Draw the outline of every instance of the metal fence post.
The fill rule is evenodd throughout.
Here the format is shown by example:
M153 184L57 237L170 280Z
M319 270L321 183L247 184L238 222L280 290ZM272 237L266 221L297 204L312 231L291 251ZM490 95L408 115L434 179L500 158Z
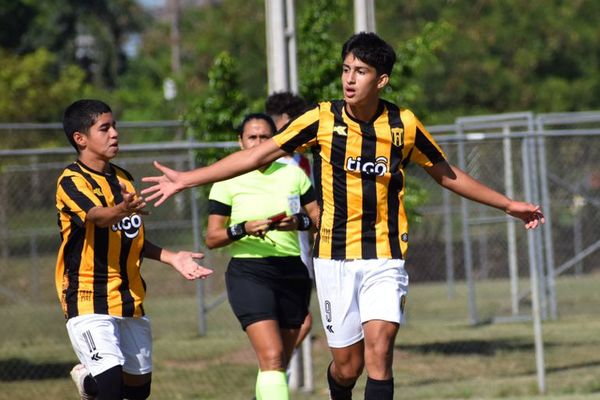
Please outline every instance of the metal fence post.
M192 224L194 247L194 251L201 252L201 230L198 210L197 197L197 190L195 186L190 189L190 201ZM202 336L206 335L207 328L206 319L205 291L204 280L200 279L196 281L196 290L198 313L198 334ZM190 145L188 155L189 169L191 170L196 168L195 154L194 150L194 136L190 129L189 134L189 139Z
M469 322L474 325L478 323L478 317L476 304L475 287L473 272L472 247L470 232L470 226L468 206L468 200L461 196L461 212L462 226L463 248L465 271L465 275L467 283L468 293L468 304ZM462 124L458 123L456 131L461 139L458 143L458 156L459 168L466 171L465 148L465 136Z
M515 221L514 219L508 217L507 230L508 256L509 274L511 293L511 309L513 317L519 315L519 291L518 282L519 278L518 271L517 251ZM513 174L512 151L512 142L510 136L510 126L506 124L502 128L503 140L504 177L505 191L506 195L510 198L514 198L514 183Z
M527 231L528 258L529 262L532 311L535 351L535 356L537 376L538 389L540 393L545 393L545 377L544 354L544 348L542 334L542 313L540 307L540 295L538 275L539 269L537 263L538 259L536 255L536 241L535 232L531 231ZM529 146L532 139L523 138L522 145L522 156L525 197L527 202L532 202L534 197L533 194L533 186L531 180L531 165L532 161L530 155Z
M541 189L541 204L545 219L545 223L542 228L544 239L544 243L546 267L546 277L549 295L550 316L553 320L557 320L557 307L555 273L554 246L552 238L552 224L551 201L549 193L546 147L546 142L544 134L544 118L539 116L536 122L537 134L536 138L538 145L539 176Z

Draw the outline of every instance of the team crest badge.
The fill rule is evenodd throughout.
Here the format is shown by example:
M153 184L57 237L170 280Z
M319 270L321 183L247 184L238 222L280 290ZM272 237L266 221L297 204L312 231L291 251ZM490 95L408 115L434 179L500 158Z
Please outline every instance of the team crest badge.
M403 147L404 137L404 130L405 129L397 127L399 128L391 128L391 132L392 142L394 146L399 147Z

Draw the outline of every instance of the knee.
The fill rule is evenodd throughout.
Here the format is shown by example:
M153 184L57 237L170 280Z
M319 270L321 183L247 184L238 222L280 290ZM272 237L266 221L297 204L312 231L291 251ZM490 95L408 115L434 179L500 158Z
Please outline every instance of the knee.
M367 357L371 356L371 358L378 360L387 360L391 358L393 354L393 347L384 341L377 341L371 343L367 345L365 350L367 355Z
M363 371L364 367L364 363L356 361L352 362L340 364L336 363L335 368L331 368L331 373L335 380L342 383L355 382L359 378Z
M143 384L138 386L123 385L123 394L126 399L131 400L142 400L146 399L150 396L151 388L151 382L147 382Z
M258 355L260 367L260 369L264 371L271 370L276 370L284 368L284 355L282 350L274 348L271 348Z

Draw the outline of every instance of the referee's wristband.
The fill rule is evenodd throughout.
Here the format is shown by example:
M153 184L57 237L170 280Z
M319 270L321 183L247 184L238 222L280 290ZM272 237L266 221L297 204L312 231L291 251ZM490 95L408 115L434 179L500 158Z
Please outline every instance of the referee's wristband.
M226 230L228 238L233 241L236 241L241 239L247 235L245 228L245 223L248 221L244 221L237 224L229 226Z
M297 230L300 231L305 231L311 228L312 222L309 216L303 213L297 213L293 215L296 218L297 222Z

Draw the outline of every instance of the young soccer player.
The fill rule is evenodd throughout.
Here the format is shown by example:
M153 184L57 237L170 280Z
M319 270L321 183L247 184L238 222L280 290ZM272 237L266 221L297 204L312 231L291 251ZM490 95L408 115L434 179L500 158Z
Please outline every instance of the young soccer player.
M213 272L193 261L204 256L200 253L185 251L174 252L158 247L145 238L143 220L145 200L136 194L133 184L133 177L125 170L110 162L118 153L119 136L111 109L107 104L97 100L77 100L64 112L63 127L68 140L77 152L77 160L65 168L57 182L56 203L62 240L56 263L56 288L67 321L66 326L74 350L81 363L75 366L71 373L82 399L119 400L124 399L146 399L150 393L152 364L152 345L150 321L145 315L143 304L146 288L139 271L144 257L160 261L171 266L188 280L208 277Z
M237 152L207 167L185 172L179 172L155 163L163 176L142 179L155 184L141 192L149 194L148 201L156 200L155 207L182 189L225 179L256 168L300 147L311 147L313 155L315 183L321 215L314 251L315 278L322 320L333 359L327 370L327 379L331 398L335 400L351 399L353 386L366 366L367 378L364 398L370 400L393 399L394 387L392 372L393 346L402 316L404 300L407 293L408 279L404 264L408 241L408 227L403 203L405 166L410 162L420 164L438 184L464 197L498 209L523 221L526 229L535 228L545 220L539 206L510 199L479 182L447 161L443 152L413 113L380 98L380 92L387 85L396 57L394 50L376 34L363 32L352 36L343 44L341 81L344 100L324 101L290 122L284 130L272 139L252 149Z

